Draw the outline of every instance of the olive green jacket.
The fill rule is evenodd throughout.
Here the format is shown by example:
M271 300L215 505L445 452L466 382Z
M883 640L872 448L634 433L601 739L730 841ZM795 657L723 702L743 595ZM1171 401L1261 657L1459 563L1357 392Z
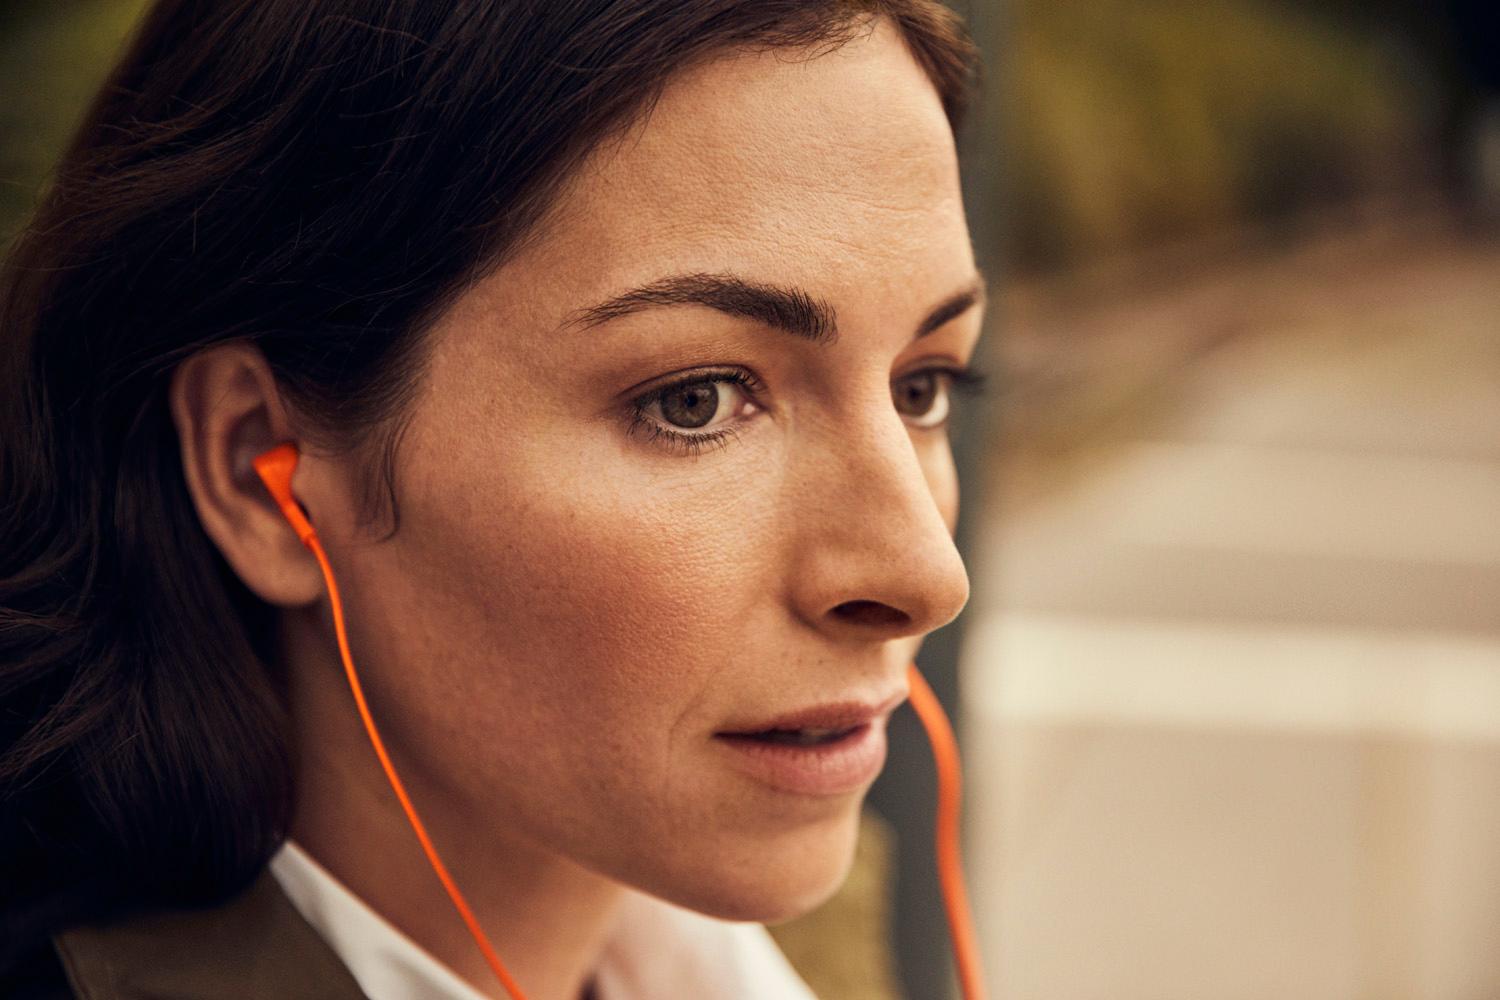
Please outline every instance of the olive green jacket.
M41 967L52 956L38 955L28 982L11 995L32 1000L344 1000L366 1000L351 973L315 929L299 914L270 873L266 872L244 893L218 908L137 917L105 927L78 928L54 936L53 945L60 962Z

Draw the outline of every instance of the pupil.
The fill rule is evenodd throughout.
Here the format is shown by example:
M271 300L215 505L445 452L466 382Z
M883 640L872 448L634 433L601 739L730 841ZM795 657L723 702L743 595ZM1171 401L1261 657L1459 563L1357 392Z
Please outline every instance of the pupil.
M937 375L929 372L916 375L904 381L897 391L895 399L898 410L911 415L918 416L925 414L931 409L937 386Z
M714 383L704 382L669 390L661 398L662 411L665 418L673 424L683 427L702 427L713 417L717 409L718 392Z

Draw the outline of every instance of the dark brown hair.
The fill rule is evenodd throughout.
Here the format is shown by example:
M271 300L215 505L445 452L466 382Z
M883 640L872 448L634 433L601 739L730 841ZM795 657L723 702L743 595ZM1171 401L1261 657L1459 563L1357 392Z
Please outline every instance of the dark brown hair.
M976 57L958 18L934 0L160 0L94 102L0 274L0 843L0 963L54 930L151 906L213 903L249 883L283 839L292 802L291 759L271 649L275 615L236 578L198 524L185 484L164 391L174 365L204 346L238 338L258 345L297 411L333 446L369 454L370 481L387 486L404 404L420 371L422 332L465 284L503 262L541 223L564 179L596 145L642 119L674 72L730 48L830 50L888 16L933 81L956 128L971 90Z

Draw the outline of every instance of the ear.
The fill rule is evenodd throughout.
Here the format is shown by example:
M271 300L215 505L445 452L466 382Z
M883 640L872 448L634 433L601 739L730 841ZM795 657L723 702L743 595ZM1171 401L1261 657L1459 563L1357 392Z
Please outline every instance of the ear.
M204 529L247 587L267 602L282 607L306 606L322 598L323 581L314 555L304 547L255 472L251 461L259 454L285 441L297 442L268 362L258 348L246 342L233 342L202 349L179 364L171 377L168 403L177 429L186 484ZM302 496L296 484L305 477L307 462L301 462L292 483L294 495Z

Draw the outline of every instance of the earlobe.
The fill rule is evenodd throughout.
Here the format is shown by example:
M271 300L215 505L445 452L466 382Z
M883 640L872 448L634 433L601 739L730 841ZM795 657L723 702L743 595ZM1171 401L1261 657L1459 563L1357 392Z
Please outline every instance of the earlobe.
M238 342L206 348L181 362L173 373L169 390L169 405L177 431L185 482L204 530L248 588L269 603L284 607L308 606L322 597L322 581L315 557L305 547L253 466L255 458L294 436L272 372L262 353L252 344Z

